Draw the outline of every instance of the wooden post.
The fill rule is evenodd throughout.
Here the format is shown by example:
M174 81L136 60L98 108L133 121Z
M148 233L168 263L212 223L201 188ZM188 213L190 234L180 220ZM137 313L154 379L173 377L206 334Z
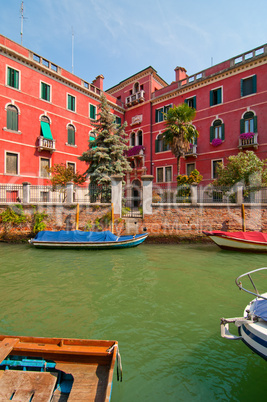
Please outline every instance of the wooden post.
M111 230L113 234L114 232L114 207L112 202L111 205L111 219L112 217L111 222Z
M76 215L76 230L78 230L79 224L79 204L77 204Z
M245 220L245 212L244 203L241 204L242 221L242 231L244 232L246 231Z

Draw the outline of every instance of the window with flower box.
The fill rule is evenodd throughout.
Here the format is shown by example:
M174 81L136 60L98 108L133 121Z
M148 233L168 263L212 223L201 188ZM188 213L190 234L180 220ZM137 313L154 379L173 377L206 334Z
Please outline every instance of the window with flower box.
M224 140L225 139L225 135L224 124L221 119L216 119L210 128L210 142L213 146L217 146L221 144Z

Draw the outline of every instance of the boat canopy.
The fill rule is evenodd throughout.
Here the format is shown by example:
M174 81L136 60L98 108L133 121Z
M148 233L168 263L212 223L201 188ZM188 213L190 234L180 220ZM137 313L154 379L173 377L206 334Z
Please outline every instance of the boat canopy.
M267 322L267 300L259 299L257 299L253 304L250 310L250 314L251 313Z
M214 230L216 231L209 231L211 232L205 231L204 233L208 235L219 236L223 236L231 238L236 238L248 241L255 242L267 242L267 233L257 232L229 232L219 231Z
M35 240L39 241L56 242L76 242L74 243L81 242L104 242L117 241L119 236L114 235L111 231L95 232L85 232L77 230L71 231L66 231L62 230L60 231L41 231L35 236Z

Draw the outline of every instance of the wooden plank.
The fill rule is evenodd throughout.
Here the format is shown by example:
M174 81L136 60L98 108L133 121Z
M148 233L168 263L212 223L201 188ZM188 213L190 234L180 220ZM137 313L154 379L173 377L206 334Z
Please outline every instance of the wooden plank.
M0 401L9 400L23 402L27 402L30 400L33 402L48 402L51 400L57 379L57 377L47 372L34 372L18 371L6 370L0 379Z
M19 339L17 338L4 338L0 343L0 362L1 362L7 357L14 347L19 341Z

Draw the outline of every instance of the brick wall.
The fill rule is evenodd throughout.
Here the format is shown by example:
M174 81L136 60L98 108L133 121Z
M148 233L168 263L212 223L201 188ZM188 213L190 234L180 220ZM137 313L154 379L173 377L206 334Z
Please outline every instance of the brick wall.
M192 239L205 238L202 233L203 230L219 230L238 231L242 230L241 206L237 205L207 205L203 206L199 205L194 206L190 205L165 205L153 204L153 215L147 215L142 219L135 219L136 223L136 232L143 232L145 227L151 238L166 239ZM3 223L0 217L0 240L24 239L32 236L33 224L33 216L34 212L44 212L48 215L45 221L47 230L66 230L68 224L72 229L76 229L76 205L55 205L47 206L47 205L35 207L29 206L23 206L24 213L27 217L27 221L18 225L14 225ZM97 205L91 206L80 205L79 210L79 230L99 230L100 227L105 230L111 230L111 209L109 205ZM267 206L248 204L245 208L245 222L247 231L260 231L267 232ZM115 216L114 232L120 235L125 234L127 229L126 219L120 219L119 216ZM5 210L6 206L0 206L0 214ZM103 218L108 215L107 221Z

